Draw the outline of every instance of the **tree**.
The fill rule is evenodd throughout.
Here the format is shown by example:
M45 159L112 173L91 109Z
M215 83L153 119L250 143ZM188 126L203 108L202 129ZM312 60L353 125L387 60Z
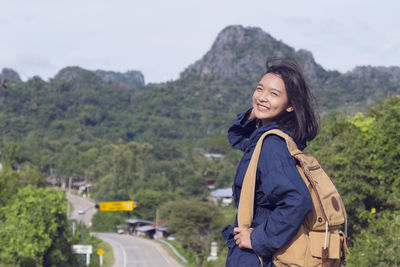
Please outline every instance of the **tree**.
M385 267L396 266L400 266L400 255L398 252L400 233L400 212L394 212L394 213L385 211L379 214L370 213L368 220L370 227L361 231L360 235L356 236L353 242L353 245L351 249L351 253L348 257L348 266L352 267L352 266L356 267L360 266L371 267L380 266Z
M37 187L42 187L46 185L45 181L43 176L37 168L28 164L23 164L22 168L20 175L20 183L22 186L26 186L31 185Z
M367 222L363 215L364 211L368 211L374 208L379 211L387 209L393 210L400 207L399 197L400 179L398 175L400 171L400 135L398 129L400 125L400 97L393 97L373 108L368 116L359 114L352 118L348 118L338 113L332 114L323 121L321 132L312 143L310 147L327 171L332 177L344 199L347 211L350 216L351 233L367 226Z
M156 214L156 209L173 198L173 194L168 192L158 191L148 189L142 190L136 193L131 197L136 203L138 207L133 210L133 215L138 218L150 220L155 220Z
M21 189L15 197L12 203L8 207L4 222L0 228L0 247L2 247L0 254L0 261L5 264L17 266L74 266L74 260L71 249L71 236L66 215L66 199L63 192L58 192L52 189L36 188L29 186Z
M160 212L161 218L168 220L168 229L175 234L182 244L184 249L189 253L197 264L201 264L205 259L209 252L209 248L211 241L220 239L220 231L222 228L223 220L222 215L214 204L193 200L176 200L178 201L169 202L161 207Z
M14 171L9 168L3 168L0 172L0 222L4 221L3 220L3 217L7 210L6 208L12 201L18 191L18 190L20 186L19 181L19 177L18 173Z
M1 153L1 157L2 163L4 166L8 166L14 169L18 168L17 167L17 163L21 162L20 161L21 151L21 146L19 143L13 142L7 142L2 149Z

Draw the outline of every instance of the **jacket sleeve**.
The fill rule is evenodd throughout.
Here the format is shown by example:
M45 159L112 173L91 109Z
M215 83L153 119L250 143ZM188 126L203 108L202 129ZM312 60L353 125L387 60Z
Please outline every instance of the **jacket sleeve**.
M247 118L251 112L252 108L251 108L246 111L238 114L236 119L233 123L228 130L228 139L230 143L233 148L242 150L243 152L246 148L245 143L248 142L249 138L256 128L256 119L254 118L250 120L247 120Z
M284 140L277 136L273 135L267 137L264 141L259 160L257 172L258 183L267 200L274 208L268 217L262 220L260 224L254 227L250 237L253 250L258 255L269 259L273 254L296 234L305 217L312 209L312 201L308 190L305 184L297 170Z

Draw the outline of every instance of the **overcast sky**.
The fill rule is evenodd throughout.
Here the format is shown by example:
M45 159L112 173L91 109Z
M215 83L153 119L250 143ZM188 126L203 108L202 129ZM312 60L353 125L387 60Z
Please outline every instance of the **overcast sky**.
M173 80L189 65L202 57L210 48L219 32L228 25L238 25L259 27L274 37L297 49L305 49L312 52L316 61L326 69L344 72L350 70L359 65L387 66L400 65L400 0L337 0L333 1L309 0L298 1L290 0L249 0L245 1L231 0L112 0L24 0L0 0L0 69L6 66L17 71L23 80L38 75L45 79L51 78L61 69L67 66L78 66L91 70L101 69L124 72L128 70L139 70L144 74L146 83Z

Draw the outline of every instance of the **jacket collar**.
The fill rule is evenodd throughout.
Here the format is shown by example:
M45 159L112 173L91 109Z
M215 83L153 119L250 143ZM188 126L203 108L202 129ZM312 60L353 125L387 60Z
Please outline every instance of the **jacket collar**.
M249 143L248 144L249 148L251 148L255 147L256 143L263 133L272 129L281 129L276 121L272 121L265 125L259 126L252 134L249 139ZM294 140L297 146L300 150L304 150L306 146L306 142L305 141L301 142L303 141ZM283 130L283 131L294 139L291 132L286 130Z

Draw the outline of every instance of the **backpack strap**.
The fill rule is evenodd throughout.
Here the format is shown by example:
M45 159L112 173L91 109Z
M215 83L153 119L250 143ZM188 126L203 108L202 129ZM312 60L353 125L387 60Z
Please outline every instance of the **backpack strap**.
M260 153L262 147L263 141L268 135L273 134L277 135L285 139L287 146L289 151L292 156L302 153L298 148L296 144L291 137L282 131L277 129L273 129L266 132L260 137L253 152L250 162L246 171L245 176L242 187L240 196L240 200L238 208L238 223L239 227L250 228L253 219L254 199L256 177L257 167Z

